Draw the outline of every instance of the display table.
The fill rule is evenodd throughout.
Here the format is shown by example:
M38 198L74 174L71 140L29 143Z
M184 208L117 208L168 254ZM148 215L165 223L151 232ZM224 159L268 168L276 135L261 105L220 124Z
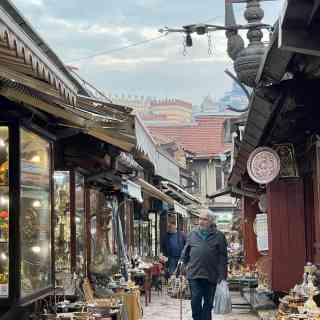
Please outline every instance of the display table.
M254 309L255 301L256 288L258 287L258 281L256 278L239 277L233 278L228 279L229 286L238 287L240 294L247 302L248 303L236 303L232 304L233 307L237 309L246 308L250 307L248 308Z
M128 315L128 320L138 320L142 318L142 310L140 300L140 292L138 289L131 292L125 293L118 293L117 296L121 296L125 305L127 309Z
M132 278L137 285L139 285L145 296L145 303L146 307L150 302L151 304L151 298L152 278L152 266L150 267L146 267L139 269L142 271L133 270L129 270L130 273Z

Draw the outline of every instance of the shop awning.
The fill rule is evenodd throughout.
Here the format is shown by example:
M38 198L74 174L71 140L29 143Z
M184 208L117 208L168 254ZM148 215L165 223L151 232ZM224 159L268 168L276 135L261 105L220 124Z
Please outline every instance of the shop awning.
M188 212L186 208L182 205L176 201L174 203L174 210L176 213L181 215L182 217L187 218L188 216Z
M175 201L169 196L164 193L158 189L141 178L138 178L138 179L134 181L141 186L143 192L147 193L148 194L153 197L168 203L169 204L174 205Z
M136 144L137 149L148 157L149 161L154 165L155 174L176 183L180 183L180 169L178 164L175 160L158 148L157 144L150 133L147 127L142 123L144 122L137 115L135 118L135 130L137 143Z
M201 205L201 201L197 198L193 196L189 193L179 186L171 182L167 181L163 181L162 184L164 188L164 191L171 196L179 201L181 201L186 204L194 204Z
M252 198L257 198L259 197L257 193L253 192L254 191L243 190L239 188L231 186L228 186L210 195L207 195L207 198L210 199L214 199L228 194L233 195L237 195L246 196Z
M141 190L141 186L129 180L122 182L122 192L128 195L132 198L133 198L142 203L143 201Z

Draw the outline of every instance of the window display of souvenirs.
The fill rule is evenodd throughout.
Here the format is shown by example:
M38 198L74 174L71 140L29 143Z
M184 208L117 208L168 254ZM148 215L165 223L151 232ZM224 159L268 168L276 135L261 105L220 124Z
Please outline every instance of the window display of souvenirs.
M116 259L110 255L112 255L113 232L112 227L112 210L111 203L107 200L105 195L97 190L91 189L90 192L90 224L91 246L90 272L97 274L111 275L114 262Z
M55 275L57 287L63 287L65 290L69 288L73 290L71 268L71 239L70 216L70 175L69 171L56 171L54 174L54 210L55 228L54 232L55 254L55 267L56 275Z
M9 261L9 164L9 151L8 146L9 132L8 127L0 127L0 298L7 297L9 292L8 287Z
M51 286L52 282L51 267L51 215L50 192L50 162L51 152L50 144L45 140L27 130L21 129L20 133L21 163L21 198L20 202L21 214L20 219L21 231L21 296L24 297Z
M75 176L75 219L76 241L76 273L84 275L85 273L86 260L85 259L85 212L84 189L84 177L80 173L76 173Z

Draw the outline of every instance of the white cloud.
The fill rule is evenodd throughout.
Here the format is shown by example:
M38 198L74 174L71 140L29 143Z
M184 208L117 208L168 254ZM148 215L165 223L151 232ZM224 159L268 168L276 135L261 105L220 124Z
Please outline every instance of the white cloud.
M43 0L18 0L14 1L17 6L26 5L38 6L40 7L44 6Z
M95 59L95 63L98 65L107 66L124 66L126 67L131 65L134 66L145 64L156 63L160 63L166 61L167 59L163 57L148 57L128 58L116 58L108 56L109 57L103 57Z

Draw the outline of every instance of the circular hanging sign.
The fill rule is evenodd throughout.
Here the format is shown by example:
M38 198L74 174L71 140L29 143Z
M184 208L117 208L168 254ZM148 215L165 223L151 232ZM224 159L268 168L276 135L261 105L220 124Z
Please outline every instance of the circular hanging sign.
M267 184L274 180L279 174L280 170L280 159L276 151L270 148L266 147L259 147L251 153L247 162L247 168L250 178L254 181L259 184Z

